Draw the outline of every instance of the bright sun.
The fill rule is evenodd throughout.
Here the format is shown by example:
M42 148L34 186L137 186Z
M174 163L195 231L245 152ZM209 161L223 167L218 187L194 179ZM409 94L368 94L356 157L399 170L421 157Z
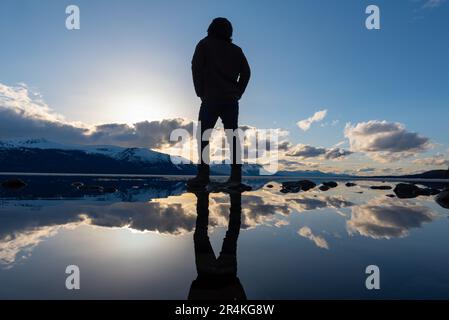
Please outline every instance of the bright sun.
M118 97L115 101L111 109L114 114L113 116L121 122L128 123L134 123L148 120L148 121L165 118L168 114L171 108L170 107L166 100L154 95L144 94L130 94Z

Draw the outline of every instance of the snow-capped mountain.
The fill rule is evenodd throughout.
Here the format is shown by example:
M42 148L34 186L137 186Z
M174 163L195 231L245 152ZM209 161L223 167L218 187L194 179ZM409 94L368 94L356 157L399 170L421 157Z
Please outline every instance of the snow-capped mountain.
M63 144L43 139L12 139L0 141L0 172L49 173L75 173L140 174L196 174L196 166L177 156L176 165L170 155L144 148L130 148L108 145L87 145ZM211 165L211 175L229 175L230 168L228 164ZM258 175L260 166L253 164L245 164L243 168L243 175Z
M151 174L166 175L170 174L181 175L187 175L196 174L196 166L185 159L179 158L176 165L170 155L145 148L131 148L109 145L87 145L63 144L42 139L20 139L0 140L0 172L47 173L77 173L100 174ZM298 171L292 172L280 171L275 175L280 176L334 177L338 175L317 171ZM259 176L261 171L261 166L257 164L244 164L241 172L246 176ZM211 165L211 175L228 175L230 171L230 166L226 164Z
M144 148L130 148L108 145L85 145L63 144L43 139L12 139L0 141L0 172L81 173L153 174L192 174L196 171L194 166L184 159L183 164L173 164L170 155Z
M54 150L73 150L85 152L87 154L100 154L120 160L151 162L161 162L170 161L170 156L166 154L143 148L128 148L110 145L86 145L62 144L46 140L46 139L41 138L39 139L13 139L4 141L0 141L0 149L31 149Z

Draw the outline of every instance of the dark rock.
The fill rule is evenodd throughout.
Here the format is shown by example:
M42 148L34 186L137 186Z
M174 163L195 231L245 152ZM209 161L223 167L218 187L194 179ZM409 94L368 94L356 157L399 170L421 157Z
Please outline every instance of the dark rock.
M271 184L266 185L267 188L271 188L275 187Z
M449 209L449 189L445 189L437 195L436 200L436 201L440 206L444 208Z
M322 191L325 191L329 190L329 187L325 185L322 185L318 188Z
M286 193L297 193L302 190L301 189L299 186L294 186L288 187L283 186L281 190L281 192Z
M70 185L76 188L80 188L84 186L84 183L80 182L74 182Z
M357 184L351 182L347 182L345 185L347 186L345 187L353 187L357 185Z
M439 189L431 188L424 188L426 189L421 189L422 194L420 195L429 195L427 196L438 195L441 191Z
M212 182L208 184L204 190L211 193L217 193L221 192L230 193L240 193L253 190L252 189L252 187L246 184L242 183L241 183L237 185L231 185L228 183L222 183Z
M307 180L302 180L300 181L291 181L283 182L281 192L286 193L296 193L302 190L307 191L311 189L316 187L316 185L314 182Z
M419 196L428 196L438 194L440 193L439 190L431 188L426 188L424 189L417 186L413 184L400 183L395 187L394 191L398 198L415 198Z
M328 182L323 182L323 185L329 188L334 188L338 186L338 184L336 182L332 181Z
M2 183L1 184L2 187L9 189L20 189L26 186L26 183L20 179L9 179L11 180L7 180Z
M104 190L105 189L101 186L93 185L85 185L79 188L79 189L83 191L88 192L102 193Z
M309 180L302 180L300 181L299 182L300 186L303 191L307 191L316 187L316 184L313 182Z
M115 187L107 187L103 189L103 192L106 193L114 193L118 191Z
M420 195L420 188L413 184L400 183L394 188L394 192L398 198L414 198Z
M394 198L397 197L393 194L387 194L386 196L390 198Z
M374 190L390 190L393 188L390 186L371 186L370 188Z

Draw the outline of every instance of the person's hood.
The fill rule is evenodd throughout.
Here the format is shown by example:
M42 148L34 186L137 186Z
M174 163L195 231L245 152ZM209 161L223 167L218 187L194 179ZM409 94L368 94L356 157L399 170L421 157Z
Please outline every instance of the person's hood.
M224 18L218 17L220 18L215 18L210 25L208 29L208 35L212 37L223 39L223 40L232 41L232 37L233 29L231 22L225 18Z

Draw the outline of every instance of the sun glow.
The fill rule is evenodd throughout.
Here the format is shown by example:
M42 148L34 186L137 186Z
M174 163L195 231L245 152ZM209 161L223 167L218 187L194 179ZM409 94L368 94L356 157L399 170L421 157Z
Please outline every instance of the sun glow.
M123 123L128 123L130 124L147 120L150 121L167 117L171 108L170 103L160 97L149 94L128 94L118 97L111 105L111 116Z

